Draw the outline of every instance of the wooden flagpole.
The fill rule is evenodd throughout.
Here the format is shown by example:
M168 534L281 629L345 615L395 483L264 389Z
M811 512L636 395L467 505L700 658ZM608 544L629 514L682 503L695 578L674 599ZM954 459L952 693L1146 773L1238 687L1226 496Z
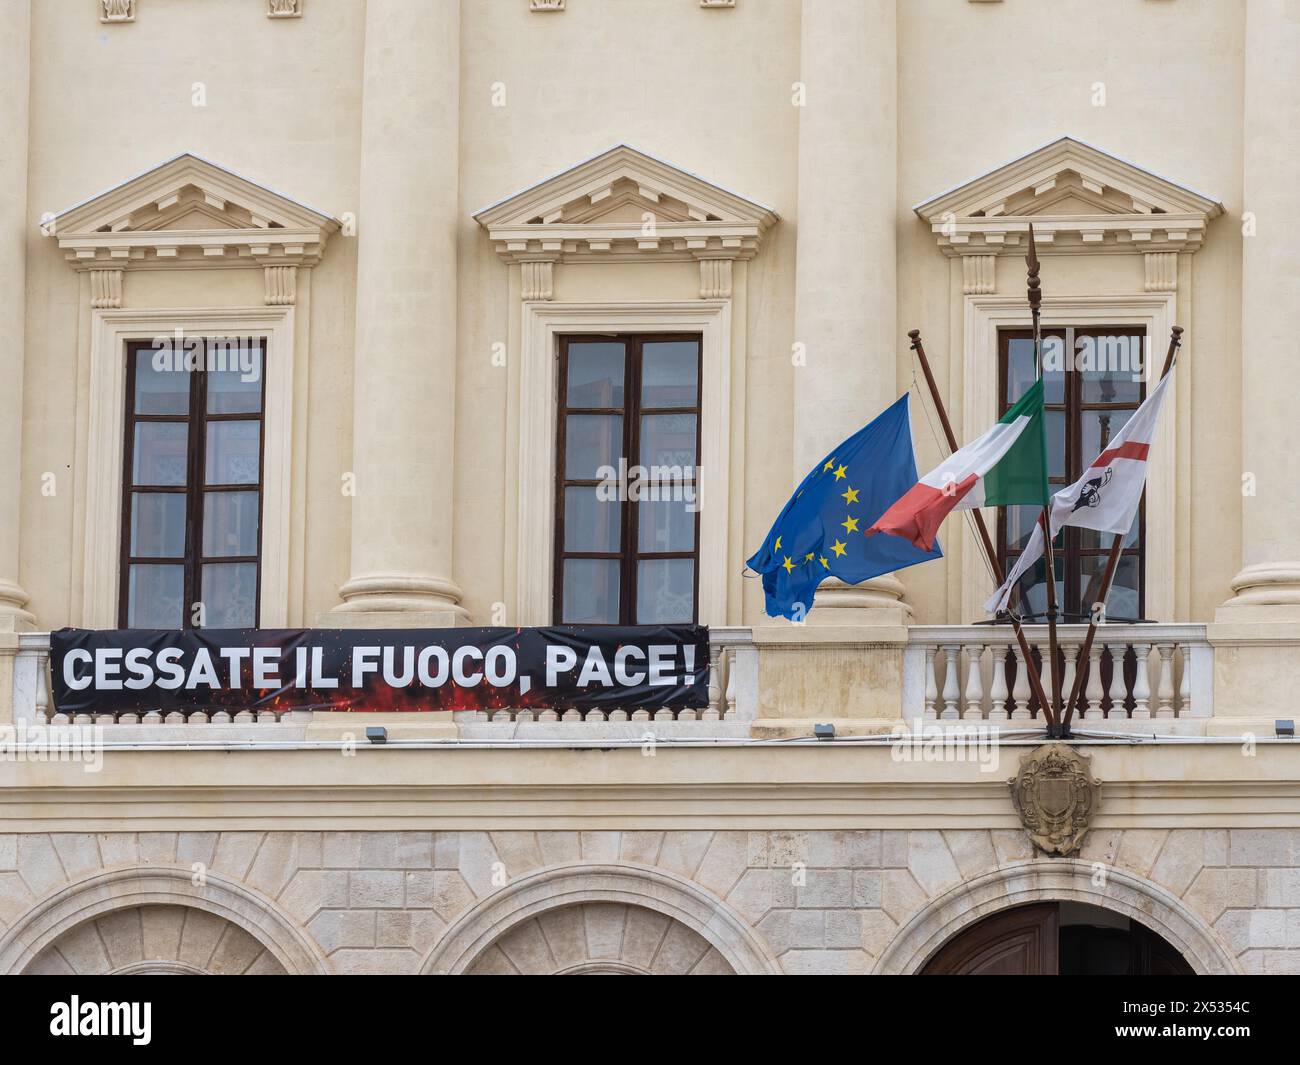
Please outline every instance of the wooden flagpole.
M917 355L951 452L958 451L958 444L930 367L921 339L919 330L913 329L907 333L912 342L911 347ZM1034 694L1043 710L1045 721L1050 728L1056 725L1056 719L1052 713L1037 670L1033 667L1030 648L1019 621L1013 617L1012 626L1020 648L1023 666L1029 679ZM993 543L980 510L975 508L972 512L985 551L999 587L1004 578Z
M1070 726L1075 706L1082 692L1083 678L1083 663L1088 662L1098 623L1097 605L1101 604L1104 608L1121 553L1125 532L1115 535L1109 554L1098 595L1094 602L1089 626L1078 658L1075 676L1068 704L1065 706L1062 721L1062 735L1068 737L1070 733ZM1166 357L1160 378L1161 381L1172 371L1177 351L1181 343L1182 328L1176 325L1172 329Z
M1052 690L1053 724L1062 720L1057 714L1062 698L1060 669L1058 661L1057 618L1058 606L1056 592L1054 556L1050 526L1050 499L1043 505L1044 545L1048 599L1048 620L1050 671ZM1039 276L1040 264L1037 257L1033 226L1031 222L1028 227L1027 282L1027 296L1032 316L1034 356L1037 377L1041 380L1043 376L1040 315L1041 293ZM1053 728L1052 732L1059 735L1059 729Z

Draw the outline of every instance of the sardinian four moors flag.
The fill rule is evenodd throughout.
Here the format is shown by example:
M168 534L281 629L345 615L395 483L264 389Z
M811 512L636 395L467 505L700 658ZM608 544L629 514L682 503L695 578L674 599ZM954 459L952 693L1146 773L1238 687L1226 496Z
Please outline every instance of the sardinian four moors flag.
M957 451L925 476L881 515L867 530L868 536L884 531L904 538L920 549L931 548L942 520L953 510L1024 504L1046 505L1048 498L1048 479L1043 409L1043 383L1038 379L993 427L976 440Z
M1147 474L1149 449L1157 427L1161 408L1171 375L1166 375L1122 428L1075 483L1057 492L1052 498L1050 516L1053 538L1063 526L1069 525L1122 535L1130 529L1140 504ZM1004 583L985 604L986 611L993 614L1006 609L1013 588L1043 553L1043 527L1040 519L1016 564Z

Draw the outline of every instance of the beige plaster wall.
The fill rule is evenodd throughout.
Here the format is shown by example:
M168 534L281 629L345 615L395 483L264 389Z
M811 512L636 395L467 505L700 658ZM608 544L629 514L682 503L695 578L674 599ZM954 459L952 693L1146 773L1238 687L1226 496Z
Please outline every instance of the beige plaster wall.
M962 323L960 268L938 254L929 230L910 207L1066 133L1222 201L1226 214L1211 223L1204 246L1191 257L1190 285L1180 276L1177 322L1188 330L1179 386L1190 385L1191 404L1177 428L1181 449L1194 465L1195 477L1179 476L1180 553L1190 552L1190 585L1177 589L1177 620L1209 620L1240 565L1240 241L1244 4L1197 2L1119 4L1064 0L1052 4L1051 18L1029 16L1022 5L917 0L899 5L899 329L919 328L951 408L961 403L961 365L956 359ZM1042 288L1047 295L1142 291L1140 255L1058 257L1044 254ZM951 558L901 574L922 623L958 620L961 590ZM997 292L1024 293L1023 260L1014 254L997 260ZM941 456L927 425L916 425L918 467L927 468ZM899 345L899 389L912 381L912 355ZM1105 106L1093 106L1097 82L1104 84ZM1167 337L1153 344L1162 357Z
M464 0L461 18L459 300L455 424L427 430L454 434L454 573L474 622L490 622L497 602L513 607L517 528L511 470L518 443L509 405L519 366L493 366L493 344L518 352L518 293L471 212L623 140L773 207L783 216L744 275L743 345L734 355L741 421L732 434L744 526L731 532L736 557L709 562L738 570L789 493L794 417L793 320L799 109L791 104L791 85L800 78L800 6L783 0L746 0L725 13L646 0L574 5L560 16L535 16L526 4ZM962 434L961 371L956 349L962 321L959 268L943 256L909 206L1066 131L1217 197L1227 208L1180 277L1177 320L1188 329L1180 421L1177 618L1207 620L1239 564L1239 255L1243 17L1239 5L1181 0L1177 4L1061 1L1051 19L1027 19L1019 5L912 0L899 6L898 313L897 388L909 386L913 369L901 332L921 327ZM268 20L259 6L197 1L150 6L129 26L105 26L48 3L33 6L24 451L20 577L43 628L79 621L82 565L78 478L85 432L88 370L77 358L84 281L34 226L40 213L62 209L182 150L192 150L334 215L354 210L358 197L363 4L339 3L294 20ZM298 368L310 397L294 462L295 524L304 530L291 565L289 620L307 624L334 605L349 571L350 507L339 486L350 465L355 241L340 233L310 280L310 359ZM563 264L556 269L555 299L693 298L698 292L693 264L603 267ZM129 307L259 302L255 272L129 272L124 303ZM1044 285L1051 294L1142 289L1139 255L1044 257ZM920 623L960 620L960 537L949 533L950 559L901 574ZM758 581L746 581L730 621L764 623ZM922 469L937 461L939 450L919 410L914 427ZM1018 259L998 260L998 292L1022 290ZM1094 82L1106 83L1106 107L1093 106ZM41 493L45 473L56 475L54 495ZM192 104L200 81L206 106Z

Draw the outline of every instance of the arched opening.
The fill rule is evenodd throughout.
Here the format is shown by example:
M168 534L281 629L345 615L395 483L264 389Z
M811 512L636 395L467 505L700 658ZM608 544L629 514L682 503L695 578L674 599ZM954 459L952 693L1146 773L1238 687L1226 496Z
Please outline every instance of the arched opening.
M877 961L874 971L881 974L919 973L940 950L962 932L989 917L1038 903L1079 902L1127 917L1159 936L1198 974L1234 974L1243 971L1232 949L1194 908L1158 884L1120 868L1099 869L1081 859L1040 857L1011 863L961 882L933 899L899 928ZM1059 936L1052 940L1059 950ZM1059 906L1056 912L1059 933Z
M1052 900L1017 906L992 914L968 926L942 944L919 971L923 975L1075 975L1098 976L1195 975L1195 971L1172 944L1136 918L1089 903Z

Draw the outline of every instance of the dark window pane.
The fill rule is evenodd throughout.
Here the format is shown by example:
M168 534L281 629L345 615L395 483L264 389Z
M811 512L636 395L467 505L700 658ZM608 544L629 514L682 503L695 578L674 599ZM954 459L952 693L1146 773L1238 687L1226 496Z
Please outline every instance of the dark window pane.
M190 397L190 374L186 369L172 369L174 357L169 349L158 352L142 347L136 353L134 408L136 415L187 415Z
M624 403L625 345L621 342L599 342L593 343L569 342L568 359L566 405L570 407L587 407L620 408Z
M566 559L563 563L563 616L560 623L581 624L617 623L619 619L619 575L620 563L616 560L590 559Z
M205 628L242 628L255 626L256 608L257 565L253 563L223 563L203 565L201 598L205 609Z
M696 514L687 510L686 501L666 500L653 501L642 499L637 506L638 530L638 551L643 552L673 552L694 550Z
M1138 559L1134 554L1120 557L1106 602L1105 618L1112 622L1137 620L1139 616ZM1081 612L1088 613L1100 590L1100 586L1107 560L1105 554L1082 557L1082 579Z
M261 349L247 346L224 346L218 343L209 346L209 367L218 367L207 372L207 412L215 414L260 413L262 404L263 358Z
M240 556L254 556L258 554L258 531L260 512L260 495L256 492L206 492L204 496L204 506L202 540L202 552L205 557Z
M1146 354L1142 334L1105 333L1079 335L1076 339L1076 364L1080 374L1082 402L1087 403L1137 403L1141 401L1141 388Z
M1042 335L1042 354L1045 404L1063 404L1065 400L1065 387L1068 362L1065 353L1065 340L1063 336L1051 335ZM1029 343L1032 351L1032 339Z
M1045 620L1048 607L1045 560L1040 558L1036 562L1031 571L1025 574L1017 584L1018 592L1011 600L1010 609L1023 616L1035 615L1041 620ZM1064 603L1064 557L1058 554L1054 558L1054 566L1057 579L1057 598L1058 606Z
M621 523L621 503L616 499L605 501L597 497L598 489L593 487L566 487L565 492L564 551L618 552L620 545Z
M641 403L644 408L665 407L692 407L697 405L699 366L699 341L684 341L646 342L642 348L642 384Z
M1032 338L1010 337L1007 341L1007 386L1005 400L1007 406L1015 402L1035 382L1037 375ZM1061 404L1065 402L1066 361L1064 351L1064 337L1052 334L1046 334L1042 337L1044 373L1044 402L1048 404Z
M1106 448L1127 422L1134 412L1131 408L1124 410L1086 410L1081 413L1082 428L1081 441L1081 468L1085 468Z
M565 456L565 477L576 480L596 479L601 476L599 470L603 465L616 469L622 454L622 438L623 418L618 415L568 415L566 419Z
M654 559L639 561L637 565L637 598L636 623L641 624L689 622L693 616L694 596L694 561L690 559Z
M1007 360L1005 405L1010 405L1020 398L1033 383L1036 377L1033 355L1033 344L1031 339L1007 338Z
M253 420L209 422L207 426L205 483L209 485L242 484L257 484L260 480L260 422Z
M671 414L667 415L646 415L641 418L639 463L655 475L654 467L676 467L683 470L696 464L697 416L692 414Z
M183 422L142 422L135 425L133 457L133 484L138 485L183 486L187 480L187 455L188 425Z
M129 596L127 616L127 627L144 628L180 629L184 621L184 567L180 565L131 565L129 576Z
M1032 534L1033 529L1043 512L1043 507L1032 505L1018 505L1006 507L1006 542L1009 550L1018 551L1024 548ZM1053 543L1061 544L1063 534L1059 531Z
M1065 411L1053 411L1049 410L1044 412L1044 424L1048 457L1049 477L1062 478L1066 475L1065 433L1066 417Z
M132 556L162 558L183 557L185 549L186 496L181 493L133 493L131 497L131 530L129 551Z

